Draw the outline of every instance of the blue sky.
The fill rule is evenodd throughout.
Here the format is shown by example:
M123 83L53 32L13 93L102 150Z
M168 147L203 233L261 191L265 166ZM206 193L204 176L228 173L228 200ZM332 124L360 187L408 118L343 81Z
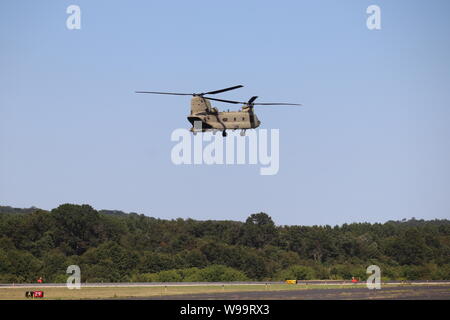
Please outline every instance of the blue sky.
M381 222L413 217L426 219L450 218L450 36L450 1L365 0L327 1L87 1L30 1L2 1L0 5L0 204L18 207L36 206L49 210L63 203L87 203L98 209L115 209L163 218L225 219L244 220L252 213L265 211L279 224L338 224L354 222ZM261 108L256 111L264 129L280 128L280 170L276 176L261 176L256 165L212 166L176 166L170 161L171 133L175 128L188 128L189 97L137 95L134 90L194 92L217 89L242 83L244 88L223 94L221 98L242 100L257 94L261 101L282 101L303 103L301 108ZM371 31L366 28L366 8L373 3L381 7L382 30ZM81 7L81 30L68 30L66 9L71 3Z

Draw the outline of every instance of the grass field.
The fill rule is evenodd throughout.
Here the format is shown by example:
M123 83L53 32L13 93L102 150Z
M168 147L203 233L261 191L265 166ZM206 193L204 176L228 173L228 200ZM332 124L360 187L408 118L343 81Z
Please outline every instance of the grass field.
M245 285L211 286L159 286L137 287L83 287L79 290L75 289L70 290L65 287L29 288L22 287L12 288L0 288L0 300L14 300L31 299L24 296L26 291L42 290L45 294L45 299L101 299L153 297L164 296L169 296L187 294L198 294L217 293L270 291L293 290L324 289L338 289L361 288L361 285L342 285L300 285L278 284L266 285ZM383 287L392 287L392 285L386 285ZM403 287L408 287L408 285L404 285ZM399 287L399 285L394 286Z
M21 287L15 288L0 288L0 300L11 299L25 299L25 291L43 290L45 294L45 299L100 299L119 298L146 297L167 295L190 294L208 293L229 292L261 291L268 290L274 291L282 290L299 289L299 286L293 285L279 284L281 285L271 285L267 286L261 285L245 285L219 286L166 286L136 287L90 287L70 290L65 287L49 288L25 288ZM307 288L305 285L300 288Z

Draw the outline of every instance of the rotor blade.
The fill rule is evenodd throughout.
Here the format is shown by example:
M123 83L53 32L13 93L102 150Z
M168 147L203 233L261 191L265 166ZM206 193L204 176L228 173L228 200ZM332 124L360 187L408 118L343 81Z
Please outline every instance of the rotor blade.
M212 91L200 94L200 95L204 95L215 94L224 92L236 89L243 87L242 85L239 85L235 86L223 89Z
M286 103L253 103L253 105L275 105L273 106L278 105L285 105L298 106L302 106L302 104L298 104Z
M135 93L141 93L156 94L173 95L191 96L194 94L181 93L177 93L163 92L158 92L142 91L135 91Z
M228 100L221 99L206 97L202 97L205 99L217 101L228 103L235 104L245 104L247 103L243 102Z
M248 102L236 101L220 99L207 97L202 97L209 100L212 100L217 101L234 104L254 105L284 105L301 106L301 104L283 103L251 103L258 97L252 97Z
M259 96L255 96L251 97L247 103L249 105L253 104L253 103L258 97Z

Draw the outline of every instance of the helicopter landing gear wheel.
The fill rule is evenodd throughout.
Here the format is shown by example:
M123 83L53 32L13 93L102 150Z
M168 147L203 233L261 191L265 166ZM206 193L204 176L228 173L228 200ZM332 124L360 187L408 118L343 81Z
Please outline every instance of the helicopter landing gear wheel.
M241 136L245 136L246 130L241 130L240 135Z
M222 135L224 137L228 136L227 135L227 134L226 130L223 130Z

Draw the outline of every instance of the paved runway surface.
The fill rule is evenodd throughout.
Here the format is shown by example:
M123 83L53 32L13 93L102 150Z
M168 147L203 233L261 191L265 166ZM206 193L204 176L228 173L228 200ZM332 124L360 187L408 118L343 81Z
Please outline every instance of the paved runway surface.
M251 300L312 300L365 300L369 299L398 300L450 300L450 285L441 285L439 286L414 286L386 287L379 290L370 290L364 287L339 289L313 289L253 292L218 293L206 294L194 294L152 297L146 299L154 300L222 300L240 300L244 299Z

